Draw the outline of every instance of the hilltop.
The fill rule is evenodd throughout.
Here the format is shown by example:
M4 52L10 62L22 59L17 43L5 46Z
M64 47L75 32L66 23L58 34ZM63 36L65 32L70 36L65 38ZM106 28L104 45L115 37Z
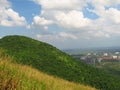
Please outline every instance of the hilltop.
M113 77L102 71L93 67L83 63L74 59L70 56L54 47L46 43L41 42L24 36L7 36L1 39L0 40L0 49L1 47L4 51L6 55L7 54L13 58L12 62L24 65L28 65L32 67L50 75L56 76L60 78L62 78L69 81L90 85L99 89L106 90L120 90L120 81L118 78L114 77Z

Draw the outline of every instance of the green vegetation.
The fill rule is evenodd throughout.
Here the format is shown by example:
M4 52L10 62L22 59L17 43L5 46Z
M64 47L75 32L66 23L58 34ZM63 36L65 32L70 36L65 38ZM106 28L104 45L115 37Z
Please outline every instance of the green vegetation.
M91 87L78 84L77 84L70 82L57 78L50 76L48 76L48 75L41 72L28 66L16 64L11 63L11 58L2 54L0 50L0 90L97 90L93 88L91 88Z
M112 75L114 75L120 77L120 62L102 62L97 65L96 66L96 67L101 69Z
M52 46L45 43L22 36L9 36L2 38L0 41L0 48L1 48L9 55L13 58L13 61L11 61L19 64L28 65L39 70L48 74L56 76L67 80L92 86L102 90L120 90L120 79L109 75L107 73L103 72L100 70L88 65L74 59L68 55L64 53Z

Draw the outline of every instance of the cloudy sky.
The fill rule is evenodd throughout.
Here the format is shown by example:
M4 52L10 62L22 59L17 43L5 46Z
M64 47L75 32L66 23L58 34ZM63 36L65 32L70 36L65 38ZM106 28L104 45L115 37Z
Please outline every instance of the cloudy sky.
M23 35L31 37L35 39L49 43L61 49L66 48L74 48L103 47L116 46L120 46L120 41L119 43L120 37L120 0L0 0L0 38L7 35Z

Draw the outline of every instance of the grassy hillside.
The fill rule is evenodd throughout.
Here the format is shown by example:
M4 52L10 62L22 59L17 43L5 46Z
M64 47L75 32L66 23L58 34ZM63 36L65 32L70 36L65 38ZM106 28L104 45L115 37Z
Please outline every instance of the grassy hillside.
M67 80L84 84L90 85L99 89L106 90L120 90L120 80L105 73L100 70L90 66L78 61L73 59L73 58L57 49L54 47L45 43L37 41L27 37L21 36L8 36L1 39L0 40L0 48L1 48L9 55L13 57L13 62L15 62L19 64L28 65L32 66L32 67L37 69L48 74L56 76Z
M7 57L2 55L0 51L0 90L97 90L93 88L91 88L91 87L78 84L77 84L70 82L57 78L50 76L48 76L48 75L41 72L28 66L24 66L16 64L11 63L11 58L7 56Z

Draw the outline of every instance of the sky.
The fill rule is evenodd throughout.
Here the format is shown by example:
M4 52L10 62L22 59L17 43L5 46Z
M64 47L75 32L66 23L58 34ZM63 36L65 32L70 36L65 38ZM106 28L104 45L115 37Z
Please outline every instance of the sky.
M120 0L0 0L0 38L1 38L8 35L21 35L30 37L36 39L40 41L46 42L60 49L64 49L83 48L106 47L111 47L120 46L120 41L119 43L120 37Z

